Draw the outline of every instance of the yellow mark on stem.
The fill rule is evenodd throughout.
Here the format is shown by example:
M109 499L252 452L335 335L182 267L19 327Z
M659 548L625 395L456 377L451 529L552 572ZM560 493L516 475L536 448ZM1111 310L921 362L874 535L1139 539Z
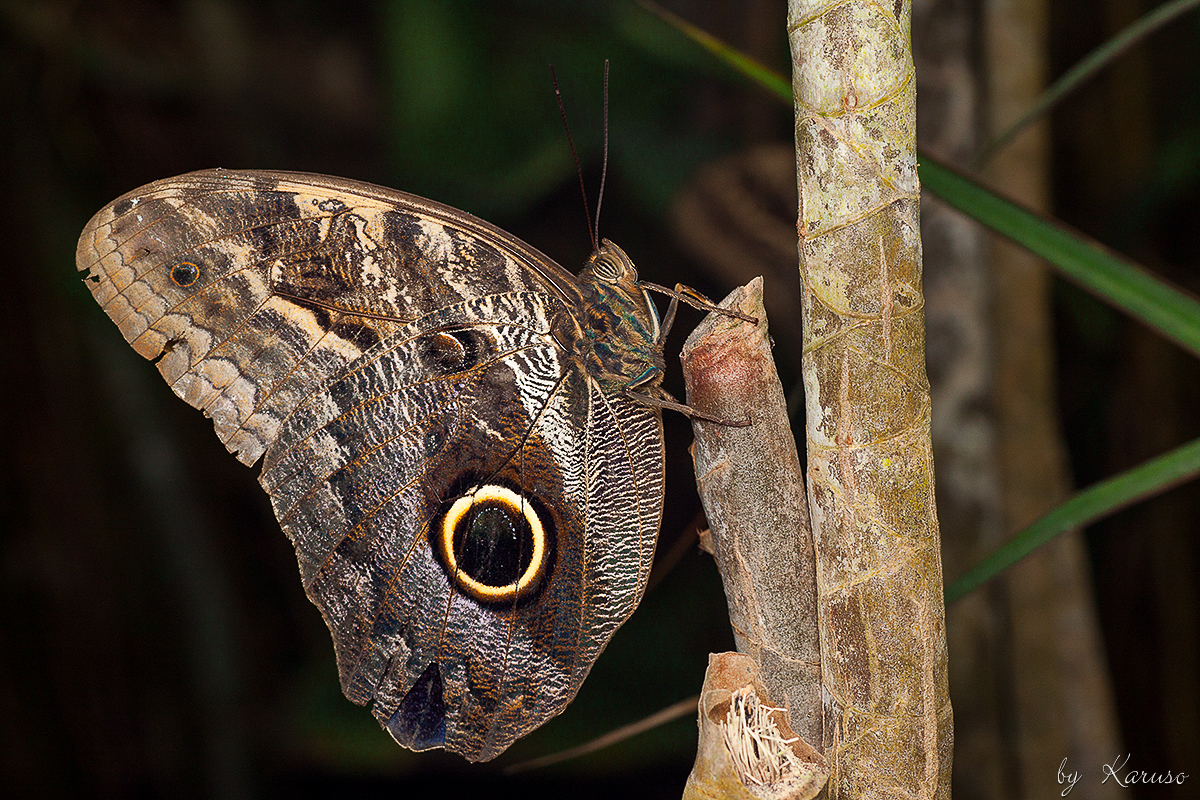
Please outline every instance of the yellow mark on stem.
M845 521L847 526L853 525L857 500L857 488L851 454L851 449L853 445L852 420L853 407L850 398L850 361L848 349L843 348L839 390L839 403L836 438L839 468L842 483L846 493L844 500L845 506Z
M893 307L893 295L888 272L888 264L884 247L883 237L879 236L879 245L881 264L881 314L883 331L885 362L890 364L892 355L892 338L891 334Z

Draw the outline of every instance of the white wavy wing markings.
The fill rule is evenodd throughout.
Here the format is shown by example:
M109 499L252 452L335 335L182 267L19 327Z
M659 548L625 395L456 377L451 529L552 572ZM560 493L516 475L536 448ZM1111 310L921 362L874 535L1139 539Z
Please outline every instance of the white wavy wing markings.
M587 561L584 590L586 616L581 625L588 637L581 643L578 663L590 665L614 632L634 610L644 590L652 561L662 512L663 486L663 443L660 411L619 394L605 392L598 384L591 382L587 443Z

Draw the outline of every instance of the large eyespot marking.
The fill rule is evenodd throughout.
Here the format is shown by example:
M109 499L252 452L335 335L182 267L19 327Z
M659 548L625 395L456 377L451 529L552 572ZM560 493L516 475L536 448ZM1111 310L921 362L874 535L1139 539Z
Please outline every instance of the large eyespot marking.
M537 589L546 574L551 550L547 532L534 505L506 487L491 484L473 488L454 502L438 523L434 538L438 556L457 587L475 600L488 603L513 602L529 595Z
M170 276L172 282L177 286L181 288L189 288L196 283L200 275L200 267L196 264L192 262L180 262L171 269Z

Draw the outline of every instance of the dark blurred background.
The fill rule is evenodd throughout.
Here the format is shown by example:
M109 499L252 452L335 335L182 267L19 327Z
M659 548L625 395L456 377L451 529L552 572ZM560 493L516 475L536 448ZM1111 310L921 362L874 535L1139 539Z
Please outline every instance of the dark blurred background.
M732 648L719 577L687 533L697 509L685 420L668 415L668 488L660 552L682 555L615 638L569 710L489 765L401 750L363 710L342 699L327 630L300 588L294 556L250 470L224 452L206 419L175 398L94 304L74 268L75 239L90 215L112 198L155 179L206 167L300 169L380 183L449 203L495 222L575 271L590 251L578 185L548 75L554 63L594 205L600 160L603 63L611 59L610 171L600 230L631 253L646 279L671 286L677 279L719 298L734 286L693 255L670 220L677 194L704 163L756 144L791 141L791 109L749 86L636 4L619 2L432 2L42 0L0 3L0 226L2 286L0 517L0 795L16 797L288 797L440 794L678 797L695 752L695 721L689 717L575 763L509 778L501 766L579 743L698 692L708 652ZM1187 17L1135 55L1137 67L1095 81L1053 116L1054 213L1194 290L1200 236L1200 21ZM1197 796L1200 745L1196 490L1184 487L1095 527L1088 535L1098 605L1124 742L1147 768L1191 771L1196 778L1165 797ZM1068 285L1055 284L1060 410L1076 486L1085 485L1200 434L1197 363ZM778 0L679 0L671 8L786 74L785 6ZM1117 16L1086 13L1097 0L1054 3L1049 54L1054 75L1113 33L1115 21L1156 3L1108 0ZM699 315L686 312L668 350L672 390L682 395L673 353ZM778 341L785 386L795 385L797 341ZM795 224L785 199L763 203L786 227ZM971 21L974 2L940 4ZM1127 148L1114 154L1112 129L1123 126ZM783 311L775 331L796 325Z

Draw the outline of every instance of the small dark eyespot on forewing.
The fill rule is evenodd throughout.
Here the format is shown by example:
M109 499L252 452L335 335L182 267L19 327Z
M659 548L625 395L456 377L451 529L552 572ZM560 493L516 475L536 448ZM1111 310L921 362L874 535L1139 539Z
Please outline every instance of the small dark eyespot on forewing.
M181 262L172 267L170 274L171 281L177 286L181 288L189 288L195 284L200 276L200 267L196 264L192 262Z
M339 200L333 198L319 199L315 198L311 201L320 211L331 214L335 214L343 212L347 210L347 206Z
M418 343L419 358L426 367L439 374L444 374L464 371L478 363L484 346L479 333L468 329L463 330L437 331L422 337Z
M465 359L466 353L460 341L446 332L437 332L422 338L419 344L421 360L427 366L440 372L457 370Z

